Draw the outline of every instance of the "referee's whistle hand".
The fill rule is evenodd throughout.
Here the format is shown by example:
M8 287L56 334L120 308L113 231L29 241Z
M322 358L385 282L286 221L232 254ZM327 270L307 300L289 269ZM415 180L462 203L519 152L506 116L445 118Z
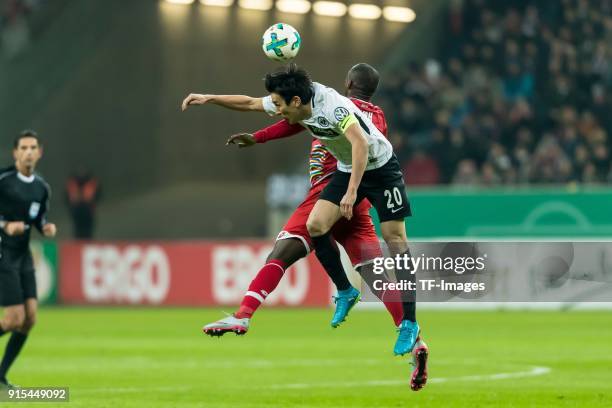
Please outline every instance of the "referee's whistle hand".
M5 232L8 236L13 236L22 235L25 231L26 227L24 222L18 221L16 222L8 222L4 228Z
M52 238L56 236L57 230L56 225L52 223L48 223L43 226L43 234L45 237Z

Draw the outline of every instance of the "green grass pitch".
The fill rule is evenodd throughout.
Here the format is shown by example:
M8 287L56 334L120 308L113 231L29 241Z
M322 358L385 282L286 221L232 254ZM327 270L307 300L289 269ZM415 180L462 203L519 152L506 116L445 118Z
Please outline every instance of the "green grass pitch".
M159 309L49 308L41 310L38 324L9 376L12 381L23 386L69 386L71 402L62 404L47 403L43 406L87 407L464 407L612 407L612 314L608 312L492 312L424 311L420 313L420 322L430 349L430 384L421 392L412 392L408 386L410 369L406 358L391 356L396 331L385 311L355 310L338 330L329 328L330 309L273 310L263 307L255 318L248 334L240 337L230 334L219 339L203 336L200 326L223 316L217 309ZM41 404L19 403L18 407L37 406ZM8 336L0 340L2 348Z

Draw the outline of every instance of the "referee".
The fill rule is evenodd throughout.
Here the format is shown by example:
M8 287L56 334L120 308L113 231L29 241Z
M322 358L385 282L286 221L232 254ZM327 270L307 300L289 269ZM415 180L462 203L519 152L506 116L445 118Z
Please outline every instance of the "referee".
M46 214L49 207L50 187L42 178L34 173L35 167L42 154L42 146L36 133L31 130L25 130L15 139L13 151L15 165L0 171L0 305L5 308L0 324L0 337L11 331L4 354L0 363L0 389L14 388L7 380L6 374L22 348L36 320L37 308L37 295L34 266L29 246L30 232L33 225L46 237L54 237L56 233L56 226L46 221Z

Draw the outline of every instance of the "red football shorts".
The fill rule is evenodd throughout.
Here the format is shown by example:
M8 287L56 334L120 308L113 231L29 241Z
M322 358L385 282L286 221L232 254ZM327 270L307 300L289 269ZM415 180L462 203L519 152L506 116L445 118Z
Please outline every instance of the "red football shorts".
M353 208L353 216L350 221L343 217L332 227L332 236L346 251L354 267L358 267L377 257L381 257L382 253L377 235L369 213L371 206L366 199ZM308 217L329 179L329 177L311 188L303 202L299 205L288 220L283 229L278 235L277 240L296 238L301 240L309 253L312 249L312 242L307 230L306 224Z

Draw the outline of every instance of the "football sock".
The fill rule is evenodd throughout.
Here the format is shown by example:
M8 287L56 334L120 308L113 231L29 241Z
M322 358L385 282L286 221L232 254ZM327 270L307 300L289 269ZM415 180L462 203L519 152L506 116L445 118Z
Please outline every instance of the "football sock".
M0 326L0 337L1 337L6 333L3 329L1 325Z
M371 292L381 301L382 301L397 327L403 319L403 310L401 294L398 290L376 290L374 287L374 281L379 280L384 282L388 282L387 276L384 274L375 274L373 271L373 264L369 263L361 266L358 270L363 280L368 286Z
M283 276L285 271L285 263L274 258L261 268L257 275L251 282L238 310L234 316L238 318L251 318L257 309L264 301L267 296L276 288Z
M409 320L416 323L416 291L408 292L407 294L405 290L402 294L403 320ZM410 273L414 265L412 262L412 267L410 271L402 270L398 271L397 276L397 280L406 280L412 282L416 285L416 273ZM401 254L402 258L406 256L411 259L410 249Z
M387 310L390 314L396 326L400 326L399 325L403 319L404 315L404 311L402 303L397 301L393 301L385 300L383 302Z
M409 320L413 322L416 322L416 302L410 301L406 302L402 302L404 314L403 315L403 320Z
M317 237L312 237L313 244L317 258L335 285L338 291L346 290L351 288L351 284L347 277L342 264L339 251L337 245L332 241L330 231L325 234Z
M29 335L17 332L13 332L8 342L7 343L4 356L0 364L0 380L6 381L6 375L9 369L21 350L28 336Z

